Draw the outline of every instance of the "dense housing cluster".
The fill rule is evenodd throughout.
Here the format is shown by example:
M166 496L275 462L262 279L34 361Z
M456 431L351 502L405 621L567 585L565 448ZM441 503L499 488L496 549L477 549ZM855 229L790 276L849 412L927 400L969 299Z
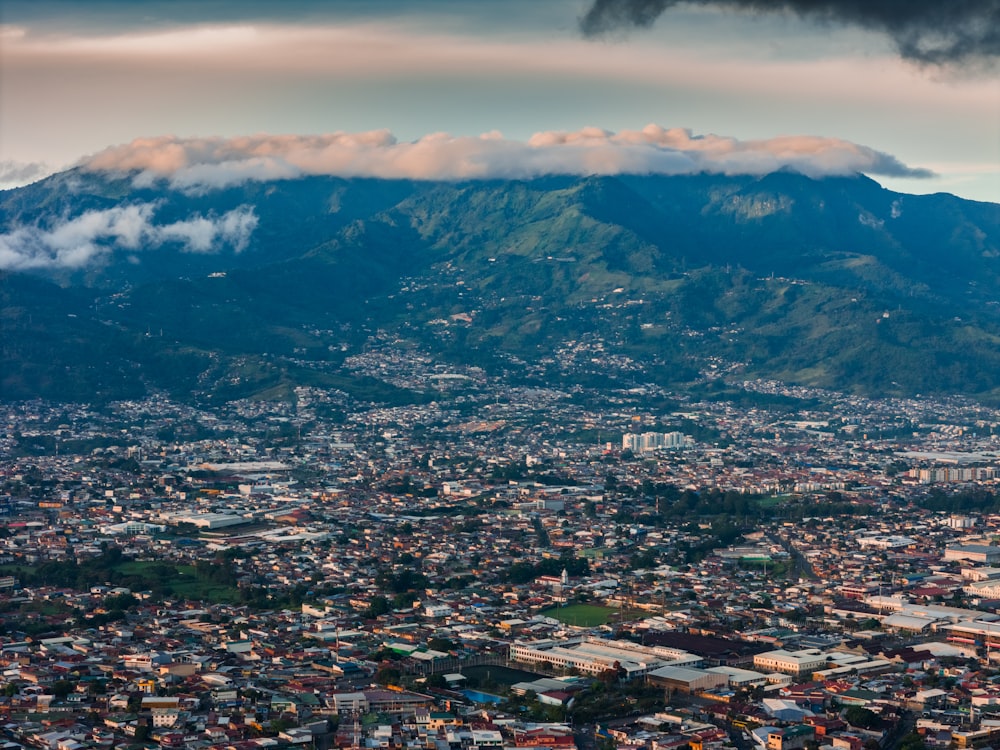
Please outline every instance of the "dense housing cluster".
M997 676L1000 502L994 494L998 413L966 402L876 401L755 381L723 398L674 397L645 388L607 393L505 385L476 370L457 371L401 355L354 363L382 368L381 377L434 378L452 391L445 401L392 407L353 400L341 392L301 388L292 402L231 402L208 409L161 398L87 406L26 402L4 405L0 473L0 650L4 730L12 747L261 747L279 745L422 748L591 747L596 741L632 747L765 748L970 745L992 741L1000 714Z

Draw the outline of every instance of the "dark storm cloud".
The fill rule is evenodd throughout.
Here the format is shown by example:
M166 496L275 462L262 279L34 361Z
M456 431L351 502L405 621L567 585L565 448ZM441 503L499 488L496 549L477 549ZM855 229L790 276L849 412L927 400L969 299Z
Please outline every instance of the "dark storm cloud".
M752 14L792 13L804 18L859 27L887 34L892 40L903 58L923 64L944 65L978 65L995 63L1000 54L1000 0L595 0L580 22L581 32L590 37L650 26L669 8L682 4L711 7Z

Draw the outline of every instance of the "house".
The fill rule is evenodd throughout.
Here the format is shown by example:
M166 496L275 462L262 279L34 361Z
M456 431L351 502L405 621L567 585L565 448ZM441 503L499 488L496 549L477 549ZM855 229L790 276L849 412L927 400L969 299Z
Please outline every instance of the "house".
M775 728L768 732L767 739L767 750L799 750L805 747L807 743L815 738L815 731L812 726L801 724L782 728Z

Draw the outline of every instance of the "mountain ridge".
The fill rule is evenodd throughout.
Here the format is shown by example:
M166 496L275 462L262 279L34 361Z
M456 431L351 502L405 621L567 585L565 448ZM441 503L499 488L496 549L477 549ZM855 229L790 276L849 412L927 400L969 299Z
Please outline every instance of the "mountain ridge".
M1000 395L1000 206L943 195L917 196L893 193L864 176L815 179L785 171L768 175L633 175L441 182L322 177L255 183L196 193L133 184L131 175L106 176L77 170L0 194L0 260L13 267L0 275L5 372L0 385L2 399L108 397L162 388L200 399L227 392L235 371L255 370L243 395L287 393L297 379L352 385L353 374L342 369L344 355L363 347L379 331L386 331L446 361L468 360L503 370L507 356L542 360L570 342L600 342L601 351L632 361L630 373L676 388L700 380L722 361L733 375L767 377L867 394L957 393L989 400ZM92 258L78 267L57 265L70 234ZM547 375L571 383L575 374L553 365ZM379 398L428 398L387 388ZM108 371L107 387L94 374Z

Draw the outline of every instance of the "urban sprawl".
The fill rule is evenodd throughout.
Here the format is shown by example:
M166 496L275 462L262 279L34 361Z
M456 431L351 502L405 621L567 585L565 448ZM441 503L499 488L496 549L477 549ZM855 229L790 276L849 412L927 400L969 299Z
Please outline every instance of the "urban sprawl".
M475 368L445 367L406 352L375 351L352 361L358 372L440 397L417 405L372 405L339 391L299 388L291 399L194 407L163 397L93 406L30 402L0 406L0 746L74 750L104 747L239 748L286 747L463 750L490 748L761 750L969 747L1000 744L1000 507L993 493L1000 469L1000 411L962 400L876 400L761 381L744 382L725 398L681 396L643 385L609 392L507 385Z

